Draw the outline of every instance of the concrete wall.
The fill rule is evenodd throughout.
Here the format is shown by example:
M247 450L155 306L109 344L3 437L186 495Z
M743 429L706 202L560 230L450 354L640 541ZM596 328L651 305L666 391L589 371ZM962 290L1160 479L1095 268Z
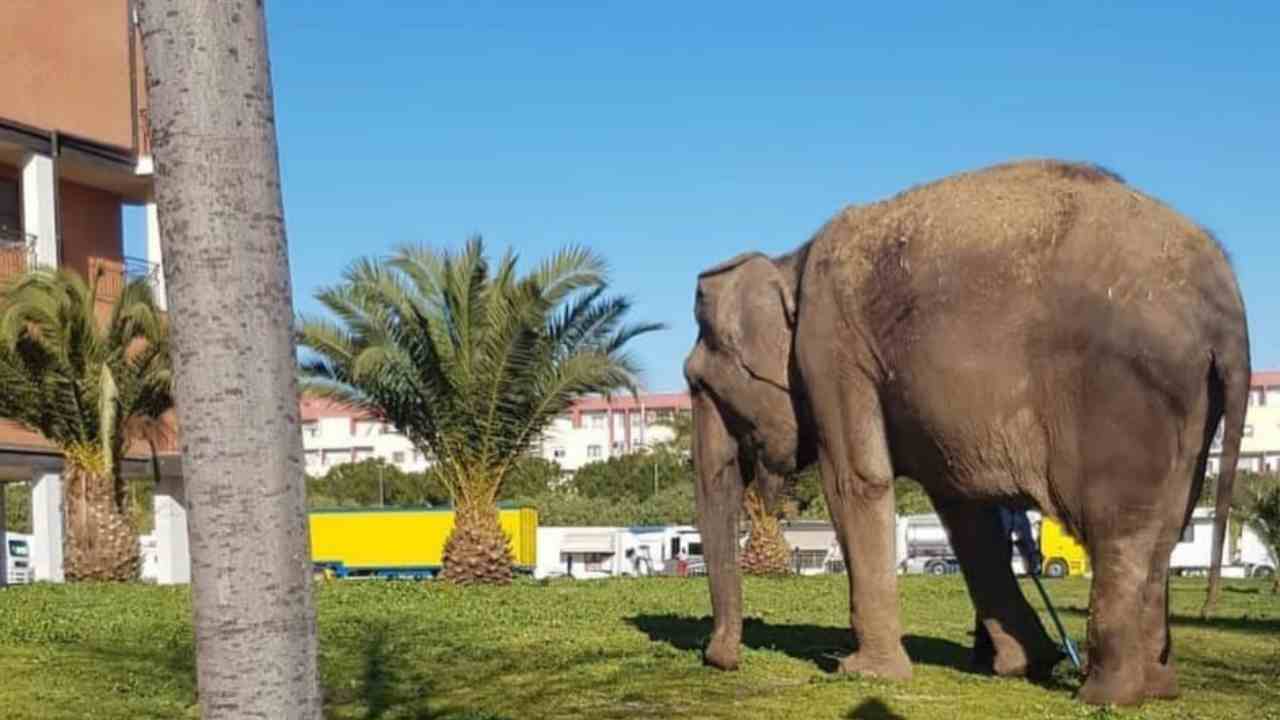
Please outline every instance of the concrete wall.
M57 130L123 148L134 147L134 94L138 80L131 74L132 34L128 0L5 0L0 32L0 117L45 130Z

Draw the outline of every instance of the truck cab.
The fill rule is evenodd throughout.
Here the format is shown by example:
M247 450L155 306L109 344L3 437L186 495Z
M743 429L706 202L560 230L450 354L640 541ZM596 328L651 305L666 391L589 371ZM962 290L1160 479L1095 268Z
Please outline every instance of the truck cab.
M1041 554L1044 560L1043 575L1050 578L1060 578L1070 576L1082 576L1090 572L1089 557L1084 547L1070 535L1059 522L1049 517L1044 517L1039 524L1039 541Z

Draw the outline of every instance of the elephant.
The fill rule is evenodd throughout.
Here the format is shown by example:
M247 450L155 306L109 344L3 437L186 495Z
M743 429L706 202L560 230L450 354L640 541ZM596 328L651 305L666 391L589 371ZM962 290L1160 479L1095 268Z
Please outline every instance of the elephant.
M734 529L744 484L756 476L781 477L816 462L849 576L850 622L856 650L840 662L841 670L895 679L910 679L912 666L903 646L894 561L894 477L904 474L921 482L947 528L980 623L976 653L997 675L1034 677L1048 673L1062 656L1018 587L995 507L1036 509L1058 520L1086 546L1094 564L1087 635L1088 669L1078 696L1083 703L1131 705L1179 694L1167 615L1168 560L1202 489L1208 454L1220 422L1224 429L1212 582L1216 580L1250 379L1249 342L1243 299L1225 251L1208 231L1097 165L1033 158L991 166L935 180L873 204L847 206L795 251L776 257L746 252L698 276L694 312L699 335L683 366L693 408L698 517L710 586L714 630L703 655L710 666L733 670L739 663L742 608Z

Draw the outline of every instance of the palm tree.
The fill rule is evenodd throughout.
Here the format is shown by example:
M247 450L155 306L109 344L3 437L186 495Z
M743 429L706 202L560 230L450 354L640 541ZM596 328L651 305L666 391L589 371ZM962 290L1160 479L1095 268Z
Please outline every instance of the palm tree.
M746 490L743 497L743 507L750 525L749 537L740 558L740 564L746 573L756 575L784 575L790 572L788 547L777 511L759 490L759 483L753 483ZM674 436L660 446L666 451L676 453L685 458L691 458L691 454L694 426L691 413L677 412L670 418L657 423L670 429ZM757 475L768 471L758 466L754 470Z
M138 539L127 514L126 484L120 474L121 462L131 443L144 438L173 405L166 319L155 304L149 284L144 279L127 283L104 320L97 313L98 276L88 281L68 270L37 269L11 278L0 293L0 414L40 434L64 455L65 573L69 580L128 580L137 577L139 566Z
M475 237L459 253L406 246L385 261L359 260L346 271L342 283L319 291L317 298L337 320L302 318L299 343L315 356L303 363L304 389L375 413L398 427L423 451L437 458L439 476L453 499L456 521L444 550L444 578L461 583L510 581L512 569L509 541L499 526L496 499L506 478L520 460L535 447L546 427L581 395L635 389L637 366L623 348L634 338L664 327L656 323L625 324L631 304L627 297L607 296L606 263L591 250L567 247L520 276L516 257L510 250L494 264L486 257L482 241Z
M1275 476L1260 476L1254 478L1247 486L1246 496L1240 504L1241 520L1256 533L1272 556L1273 562L1280 562L1280 479ZM1280 571L1273 575L1272 593L1280 593Z

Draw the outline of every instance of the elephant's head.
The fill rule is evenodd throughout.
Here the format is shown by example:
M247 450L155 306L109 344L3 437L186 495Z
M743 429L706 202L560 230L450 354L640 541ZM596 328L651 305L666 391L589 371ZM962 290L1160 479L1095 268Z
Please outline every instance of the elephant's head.
M692 394L705 400L695 407L696 436L715 446L702 448L723 463L744 452L772 475L783 476L794 471L807 460L804 444L800 442L799 400L793 391L792 351L800 252L774 259L759 253L747 253L712 268L699 275L694 308L700 336L685 363L685 375Z
M798 280L804 253L794 253L776 260L759 253L741 255L699 275L695 308L699 337L684 366L693 404L698 517L712 595L715 629L706 657L711 664L728 669L737 665L741 631L741 585L737 562L737 520L745 483L754 482L761 495L770 503L787 475L808 463L813 454L811 433L802 432L802 402L794 379L792 353Z

